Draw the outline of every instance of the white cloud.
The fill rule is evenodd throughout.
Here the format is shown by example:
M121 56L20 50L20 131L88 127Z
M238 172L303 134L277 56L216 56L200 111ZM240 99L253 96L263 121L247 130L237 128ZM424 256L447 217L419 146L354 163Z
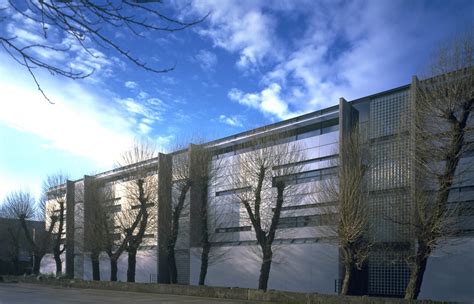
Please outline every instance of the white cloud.
M233 115L235 116L227 116L222 114L222 115L219 116L219 121L222 123L227 124L234 127L243 127L243 123L241 121L241 117L239 116Z
M409 83L411 75L418 73L435 46L459 30L460 21L453 22L453 18L463 19L466 26L470 26L472 17L463 8L446 5L445 10L435 7L428 7L421 2L407 3L394 1L382 4L378 1L280 1L276 3L264 1L242 1L236 2L213 0L197 0L192 2L192 12L201 15L211 11L206 28L197 30L200 34L211 39L215 46L238 56L236 63L246 75L249 70L259 72L251 74L260 89L244 89L237 87L228 94L229 98L247 106L261 111L267 115L281 119L296 113L302 113L337 104L339 97L344 97L350 100ZM274 84L279 86L281 90L275 91Z
M33 194L38 199L41 195L42 189L41 185L41 181L39 181L34 178L22 176L14 176L13 174L3 175L7 172L3 172L0 175L0 183L3 187L0 187L0 207L7 195L13 191L27 191Z
M159 151L168 152L169 152L170 145L173 141L175 138L175 136L173 135L169 135L165 136L157 136L151 139L155 142L157 146Z
M145 99L149 97L149 94L143 91L142 91L138 94L138 98L141 99Z
M113 75L112 68L112 61L106 58L105 54L101 52L92 46L93 44L89 37L85 37L81 42L71 35L65 35L66 32L60 30L46 21L45 25L47 29L45 34L41 23L25 17L20 13L15 11L8 5L5 14L10 14L12 18L7 18L5 22L6 33L10 36L15 38L11 42L18 48L24 48L22 51L36 59L45 62L53 67L65 72L78 73L82 73L82 76L92 74L83 81L94 83L100 82L102 77L109 77ZM21 61L22 59L13 48L7 49ZM28 8L24 13L34 15Z
M139 85L136 82L132 81L126 81L124 84L125 87L132 89L136 88Z
M236 101L241 104L258 110L268 117L276 117L280 119L287 119L295 116L300 113L290 112L287 102L284 101L281 96L281 89L280 85L276 83L273 83L258 93L245 93L235 88L229 91L228 96L231 100Z
M206 71L214 70L213 69L214 67L217 63L217 55L212 52L205 50L200 50L195 56L195 58L199 63L202 69Z
M254 68L265 60L275 58L279 56L278 48L274 48L278 44L275 33L275 20L271 15L265 14L262 10L262 4L255 1L240 2L236 2L213 0L202 0L192 2L193 12L202 15L212 12L206 22L209 26L198 31L203 36L208 37L213 41L214 45L231 52L235 52L239 54L239 58L236 64L239 68L246 70Z
M158 121L162 119L162 114L165 110L167 106L158 98L149 98L145 100L142 99L138 100L131 98L127 98L123 99L119 98L115 98L116 102L122 106L128 113L133 115L139 118L146 118L153 121Z
M147 134L153 129L147 124L143 122L139 124L139 129L141 133L146 135Z
M56 104L52 105L45 101L35 88L30 78L20 67L6 64L11 61L4 54L0 54L0 58L5 64L0 67L0 89L3 99L7 101L0 112L0 122L12 128L38 136L51 148L93 160L102 167L112 166L119 153L128 147L132 138L134 137L132 124L113 108L107 106L107 100L110 96L102 96L73 81L66 81L42 77L42 84L49 97ZM16 70L16 78L9 77L11 70Z

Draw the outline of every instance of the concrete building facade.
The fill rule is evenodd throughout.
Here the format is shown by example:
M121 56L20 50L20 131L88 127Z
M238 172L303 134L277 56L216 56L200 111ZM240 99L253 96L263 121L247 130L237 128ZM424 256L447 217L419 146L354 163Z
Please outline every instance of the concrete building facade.
M374 243L382 246L373 246L367 263L357 278L362 294L400 297L404 293L410 273L406 260L415 250L413 236L395 220L408 218L412 204L410 194L414 186L411 169L410 147L413 143L410 131L409 117L412 104L416 101L415 87L418 80L414 78L411 84L351 101L340 98L339 105L200 145L213 152L210 168L219 167L219 171L207 189L209 226L212 253L206 283L212 286L257 287L260 263L254 229L238 199L241 194L251 190L248 185L237 184L233 178L242 172L246 156L261 152L269 147L280 147L291 143L299 157L298 164L290 163L274 167L272 179L279 177L279 169L290 166L299 166L299 171L286 178L292 183L292 192L283 206L274 246L275 252L269 280L269 289L335 294L340 289L341 269L336 233L324 219L332 202L316 200L319 184L335 176L339 147L357 125L363 142L370 149L371 167L368 177L368 191L367 214L371 222L369 234ZM137 258L136 282L168 282L169 274L165 242L169 236L171 209L177 194L172 187L180 181L175 171L178 161L186 160L192 162L193 149L193 144L187 149L165 154L136 166L149 166L157 180L156 201L151 207L155 223L149 231ZM474 223L468 220L455 240L446 240L429 259L420 297L441 300L472 300L474 279ZM131 208L121 191L135 165L131 165L66 183L67 224L66 235L67 249L65 257L67 273L77 278L92 279L91 269L84 231L88 224L87 209L87 194L89 182L99 180L105 188L114 190L116 210ZM200 193L192 186L186 197L184 208L179 221L180 232L175 249L179 284L197 284L201 265L199 238L200 212L196 198ZM469 170L466 176L452 187L449 198L452 202L462 201L472 211L474 206L474 170ZM271 217L275 190L270 179L263 192L268 203L267 217ZM100 262L102 279L107 280L110 272L107 254L102 253ZM474 160L474 150L471 146L464 154L461 166L466 169ZM126 251L119 260L119 280L126 281ZM462 217L472 220L474 212L467 211ZM471 133L467 141L473 141L474 137ZM472 116L469 123L474 126Z

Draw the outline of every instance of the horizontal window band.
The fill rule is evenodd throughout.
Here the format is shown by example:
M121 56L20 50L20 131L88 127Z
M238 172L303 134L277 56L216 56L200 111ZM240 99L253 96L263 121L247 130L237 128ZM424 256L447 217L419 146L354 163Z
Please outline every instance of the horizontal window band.
M278 170L291 167L294 166L304 165L330 160L334 160L338 159L339 155L337 154L329 156L328 156L311 159L298 162L294 163L277 166L276 166L271 169L275 170Z
M287 244L307 244L323 242L336 242L338 238L334 237L319 237L315 238L303 238L281 239L275 239L273 243L274 245ZM254 246L259 244L256 240L248 240L246 241L228 241L216 242L212 242L212 246L218 247L233 246Z
M319 214L317 215L311 215L291 217L283 217L279 219L278 225L278 229L290 228L305 227L327 226L331 225L335 223L335 214Z
M214 154L218 156L223 154L232 153L236 155L251 151L270 146L287 143L298 140L329 133L339 130L339 125L338 118L334 118L329 120L306 126L284 132L279 135L271 134L258 141L263 143L267 143L265 146L261 145L255 145L253 141L243 143L234 145L217 150ZM268 140L264 139L268 138Z
M222 196L227 195L240 193L249 191L252 188L249 186L245 187L237 188L227 190L219 191L218 190L215 194L215 196Z
M272 180L272 186L275 187L278 182L282 181L287 185L304 183L309 182L327 179L331 177L335 177L337 173L337 166L331 167L303 172L299 173L281 176L274 177Z
M281 211L297 210L306 209L317 208L326 207L330 207L338 205L336 204L338 203L334 201L332 202L328 202L316 203L300 205L288 206L283 206L281 209ZM275 209L276 208L272 208L273 213Z
M217 233L236 232L249 231L251 231L251 226L240 226L238 227L230 227L216 228L215 231Z

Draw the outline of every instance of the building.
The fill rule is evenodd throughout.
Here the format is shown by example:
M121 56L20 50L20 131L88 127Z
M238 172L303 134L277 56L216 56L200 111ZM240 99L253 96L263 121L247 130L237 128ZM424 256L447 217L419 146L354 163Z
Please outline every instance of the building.
M339 148L356 125L363 141L369 147L372 166L368 178L368 191L367 214L371 222L370 236L379 246L374 246L367 263L357 278L363 294L398 297L403 295L410 273L406 260L415 250L413 234L397 222L386 218L405 219L409 217L414 188L411 151L410 114L417 97L415 91L418 81L415 77L411 84L351 101L341 98L338 105L280 122L203 144L206 149L213 151L211 168L217 164L226 173L218 174L207 190L209 204L210 239L213 244L215 261L209 267L206 281L207 285L256 288L261 259L256 255L257 244L252 226L235 197L249 189L246 185L238 185L229 178L243 170L242 157L263 151L261 141L276 147L292 143L301 157L298 163L300 169L289 176L298 195L282 208L281 220L274 244L279 253L274 256L269 283L269 289L337 294L341 276L338 246L335 241L336 235L323 219L331 202L317 201L313 199L319 183L335 175ZM66 272L80 278L91 279L90 258L86 249L88 241L85 232L93 202L87 198L94 181L100 181L102 189L113 192L111 212L134 209L123 193L137 168L151 168L149 176L156 177L157 204L152 206L155 225L146 232L147 237L137 257L137 282L167 282L169 278L165 240L169 239L170 223L170 209L177 194L173 187L182 180L175 170L183 160L191 164L196 146L191 145L188 149L160 155L156 158L69 182L65 185L67 222L66 237ZM457 245L441 246L429 259L420 297L443 300L473 300L474 244L474 224L466 220L457 238ZM203 193L191 185L179 222L180 232L174 249L177 262L178 284L197 284L200 270L200 214L197 199ZM449 201L463 201L468 211L474 207L474 170L471 169L450 188ZM110 267L106 254L101 254L101 279L109 279ZM119 280L125 281L126 257L126 251L119 260ZM474 154L471 146L464 154L461 167L468 168ZM264 190L267 199L275 199L275 192L270 183ZM474 212L467 211L459 216L472 220ZM274 171L291 166L281 163ZM474 137L470 134L467 140L472 142ZM472 116L468 124L474 125Z

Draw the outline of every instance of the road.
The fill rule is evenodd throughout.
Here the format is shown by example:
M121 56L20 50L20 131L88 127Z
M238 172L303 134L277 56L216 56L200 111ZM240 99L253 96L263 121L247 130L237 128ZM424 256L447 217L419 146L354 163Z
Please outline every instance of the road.
M257 303L263 303L237 300L231 300L184 296L160 294L143 293L133 292L72 288L54 287L36 284L14 283L0 283L0 304L8 304L12 303L17 304L53 304L74 303L87 304L85 303L117 304L122 303L133 304L137 303L141 304L156 303L162 304L189 303L195 304L216 303L232 304Z

